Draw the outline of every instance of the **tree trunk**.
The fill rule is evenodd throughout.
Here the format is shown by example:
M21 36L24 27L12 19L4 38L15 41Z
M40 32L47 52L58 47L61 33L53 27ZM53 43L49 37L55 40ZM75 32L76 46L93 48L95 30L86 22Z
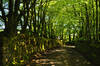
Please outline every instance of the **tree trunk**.
M34 19L33 20L34 32L36 35L36 7L35 9L36 4L36 0L34 2Z
M17 24L15 22L16 20L14 14L13 8L14 4L13 5L13 0L9 0L9 8L8 21L5 25L6 29L5 27L5 31L8 35L12 35L16 33L17 29L15 28L17 28Z
M90 28L89 30L89 17L88 13L87 4L85 4L86 14L86 36L87 40L91 39L89 37Z
M98 0L96 0L96 38L97 42L99 39L99 35L98 30L99 32L98 25L99 25L98 18Z
M71 42L71 38L70 29L69 32L69 42Z
M100 39L100 0L99 1L99 41Z

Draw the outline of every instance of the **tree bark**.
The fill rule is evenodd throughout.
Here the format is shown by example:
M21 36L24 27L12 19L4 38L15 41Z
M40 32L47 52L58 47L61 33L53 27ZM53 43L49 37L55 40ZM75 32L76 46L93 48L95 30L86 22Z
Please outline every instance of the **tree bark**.
M99 27L98 16L98 0L96 0L96 38L97 42L99 39L99 35L98 30L99 32L98 25Z

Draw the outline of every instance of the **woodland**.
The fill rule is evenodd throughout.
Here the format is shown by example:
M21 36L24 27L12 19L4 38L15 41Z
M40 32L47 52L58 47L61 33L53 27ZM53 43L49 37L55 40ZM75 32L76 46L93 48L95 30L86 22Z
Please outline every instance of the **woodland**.
M96 66L98 66L100 65L99 61L100 63L100 0L0 0L0 63L1 65L0 66L7 66L5 65L11 66L15 65L16 66L20 66L26 64L29 59L30 61L31 56L36 54L37 53L42 53L48 50L61 47L64 45L72 45L76 46L75 50L79 52L83 55Z

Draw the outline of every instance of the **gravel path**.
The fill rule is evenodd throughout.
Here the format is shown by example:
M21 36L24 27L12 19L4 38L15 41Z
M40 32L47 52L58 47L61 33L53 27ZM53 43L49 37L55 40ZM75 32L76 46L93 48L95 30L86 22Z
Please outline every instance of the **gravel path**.
M81 54L74 50L75 46L66 46L64 47L52 50L48 50L50 51L43 53L45 54L40 55L42 54L38 54L36 55L37 59L32 58L30 62L28 62L30 63L25 66L93 66L90 62L85 59Z

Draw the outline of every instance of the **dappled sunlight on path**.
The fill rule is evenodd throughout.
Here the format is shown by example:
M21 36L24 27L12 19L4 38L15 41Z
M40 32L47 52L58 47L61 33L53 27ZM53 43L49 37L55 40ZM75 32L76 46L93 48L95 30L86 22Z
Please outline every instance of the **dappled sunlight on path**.
M93 66L90 62L85 59L81 54L74 50L75 46L64 46L64 47L52 50L50 50L47 52L43 54L41 54L43 55L37 58L34 58L34 56L31 60L26 66Z
M75 48L77 46L70 46L66 45L65 47L70 48Z

